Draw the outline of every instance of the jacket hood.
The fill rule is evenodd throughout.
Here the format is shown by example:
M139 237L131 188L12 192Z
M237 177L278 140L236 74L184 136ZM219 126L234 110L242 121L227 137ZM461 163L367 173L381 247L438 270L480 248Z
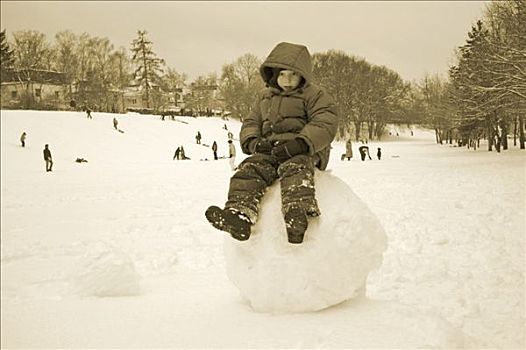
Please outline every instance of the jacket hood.
M277 87L274 74L274 68L278 68L292 70L300 74L304 78L305 82L304 84L308 84L312 79L312 66L310 54L306 46L302 45L285 42L281 42L275 46L261 66L260 69L260 73L264 81L270 86Z

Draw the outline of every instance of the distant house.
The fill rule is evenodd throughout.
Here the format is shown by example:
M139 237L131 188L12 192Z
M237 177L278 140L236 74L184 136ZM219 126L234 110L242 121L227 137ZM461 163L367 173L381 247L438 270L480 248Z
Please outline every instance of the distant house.
M69 104L71 91L71 86L67 80L66 74L60 72L45 70L27 69L21 70L7 70L2 73L0 89L1 94L0 103L0 108L9 108L14 109L25 108L63 110L69 108Z
M124 89L123 94L123 104L127 111L137 111L142 110L147 108L146 101L143 100L143 90L141 86L136 85L132 85L134 86L129 86Z
M159 113L168 110L173 110L182 103L182 89L178 89L174 92L168 92L163 90L159 85L152 83L150 84L149 97L149 101L146 100L146 92L144 86L134 83L123 90L123 105L125 106L125 110L130 111L134 111L144 113Z
M75 108L78 110L84 110L89 107L93 111L121 113L125 111L125 108L123 104L123 92L121 89L111 86L112 85L103 86L87 79L77 80L72 84L72 92L71 96L75 103Z

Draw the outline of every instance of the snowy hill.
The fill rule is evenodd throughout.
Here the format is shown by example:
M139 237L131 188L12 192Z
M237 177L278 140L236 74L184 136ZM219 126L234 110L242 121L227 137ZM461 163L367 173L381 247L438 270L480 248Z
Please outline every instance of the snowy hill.
M356 143L352 161L339 161L345 144L334 142L329 172L345 181L379 219L389 239L382 266L368 278L367 298L358 298L318 312L274 315L254 312L226 276L223 246L226 235L213 229L204 218L204 211L210 204L223 205L232 173L227 160L199 161L213 156L210 147L195 144L195 135L199 129L205 144L218 143L220 156L227 153L227 125L237 139L240 123L212 118L177 117L175 121L133 114L117 115L122 134L112 127L113 114L93 113L93 120L75 112L1 111L1 179L2 183L1 224L1 348L134 348L468 348L487 347L507 349L525 347L524 309L525 207L525 155L515 148L500 154L435 145L433 132L400 130L380 142L370 142L371 157L379 146L383 152L382 160L359 161ZM46 173L42 154L43 144L49 144L54 159L53 173ZM175 149L182 144L191 160L172 160ZM25 149L18 140L22 131L28 132ZM77 157L88 159L88 163L75 163ZM238 162L243 158L237 142Z

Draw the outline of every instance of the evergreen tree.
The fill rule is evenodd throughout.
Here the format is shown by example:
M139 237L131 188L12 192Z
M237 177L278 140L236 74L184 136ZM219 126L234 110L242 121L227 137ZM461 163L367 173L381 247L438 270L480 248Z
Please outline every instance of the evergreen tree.
M138 37L132 41L132 46L131 50L133 54L132 60L136 65L137 67L135 71L135 78L144 89L145 94L144 99L145 99L147 108L150 108L150 101L152 93L152 84L158 83L162 82L160 76L163 72L162 67L164 60L157 57L157 56L152 49L153 43L146 38L147 32L139 30L138 33Z
M14 63L14 55L13 50L11 50L7 41L6 32L5 29L0 32L0 66L1 76L5 75L4 74L5 70L12 68Z

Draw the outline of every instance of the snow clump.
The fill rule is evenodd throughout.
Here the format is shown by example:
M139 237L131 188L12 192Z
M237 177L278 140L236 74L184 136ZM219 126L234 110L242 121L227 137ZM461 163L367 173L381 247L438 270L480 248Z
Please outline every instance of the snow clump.
M316 196L321 213L320 217L310 219L303 244L297 245L288 243L286 231L281 210L280 185L278 181L271 186L265 194L261 203L259 220L252 228L252 235L248 241L238 242L229 236L225 240L224 247L227 275L254 310L261 312L282 313L317 311L345 301L365 293L365 285L368 274L381 265L383 253L387 245L386 235L378 220L362 200L357 197L346 183L327 172L316 171L315 177L316 189Z
M72 283L74 291L78 294L84 296L110 297L138 295L140 291L140 277L136 270L133 262L130 257L118 248L102 241L99 241L88 244L86 251L72 277Z

